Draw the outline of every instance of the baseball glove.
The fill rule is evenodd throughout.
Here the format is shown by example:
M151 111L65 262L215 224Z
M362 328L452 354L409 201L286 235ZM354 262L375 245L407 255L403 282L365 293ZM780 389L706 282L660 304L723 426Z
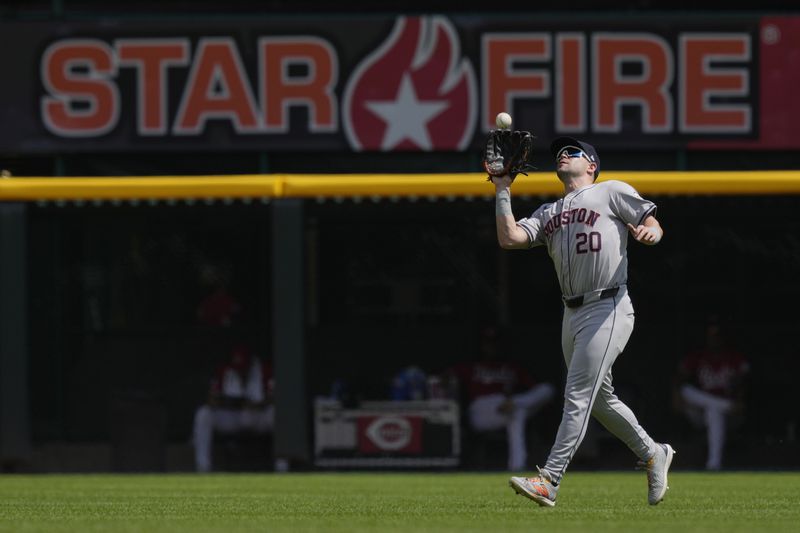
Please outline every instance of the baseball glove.
M486 141L483 157L483 165L488 175L489 182L494 177L509 175L513 181L519 173L527 175L527 171L536 169L532 164L533 158L533 135L527 131L514 131L497 129L490 132Z

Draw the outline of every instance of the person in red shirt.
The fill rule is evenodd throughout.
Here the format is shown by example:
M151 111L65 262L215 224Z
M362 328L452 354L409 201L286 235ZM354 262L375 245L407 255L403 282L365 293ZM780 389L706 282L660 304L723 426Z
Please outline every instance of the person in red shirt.
M508 442L508 467L510 471L524 470L527 466L527 450L525 432L527 420L551 400L555 393L555 387L548 383L536 383L530 374L522 365L501 357L498 344L498 332L496 328L489 327L482 330L480 341L480 358L475 361L461 363L451 368L450 375L457 380L459 389L467 401L468 419L471 428L478 432L493 431L506 427Z
M706 428L708 451L705 469L714 471L721 469L727 429L731 417L742 414L744 404L744 391L743 382L749 370L749 365L744 355L728 346L724 337L722 327L717 318L712 315L706 325L705 345L701 349L692 351L680 362L678 374L676 397L678 407L695 426Z
M255 356L247 345L237 344L233 348L227 361L219 367L211 380L208 401L195 412L193 435L196 469L199 473L212 471L212 445L214 432L231 433L250 431L261 433L272 432L274 425L274 406L272 401L274 385L271 365Z
M230 292L229 281L231 276L230 269L211 264L206 264L201 267L200 280L207 293L199 303L196 312L198 322L206 326L227 328L233 326L242 313L242 307L236 297Z

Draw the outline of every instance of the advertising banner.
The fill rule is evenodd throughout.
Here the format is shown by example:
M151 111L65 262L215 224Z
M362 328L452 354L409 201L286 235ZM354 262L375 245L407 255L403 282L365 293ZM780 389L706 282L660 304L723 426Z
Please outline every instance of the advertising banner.
M531 13L519 17L346 15L234 19L200 19L184 22L135 19L52 22L7 22L0 24L0 66L4 75L0 105L0 153L203 151L465 151L479 148L501 110L512 114L514 128L531 130L540 138L571 134L608 148L642 149L707 148L798 148L800 138L792 133L800 115L800 106L790 93L800 79L800 17L760 17L752 15L717 17L547 17Z

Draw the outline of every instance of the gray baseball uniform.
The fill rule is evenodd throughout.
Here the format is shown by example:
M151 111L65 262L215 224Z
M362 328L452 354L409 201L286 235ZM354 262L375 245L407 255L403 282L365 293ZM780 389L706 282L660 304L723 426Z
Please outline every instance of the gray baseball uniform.
M568 371L566 380L564 411L556 438L544 469L558 483L584 437L590 414L600 421L610 432L622 440L641 460L650 457L655 452L655 444L638 422L632 411L616 397L613 389L611 367L630 337L634 323L634 310L626 288L628 223L637 226L656 211L656 205L642 198L630 185L619 181L604 181L571 192L556 202L542 205L530 217L519 220L517 224L528 234L531 247L545 245L554 264L565 302L562 330L562 347Z

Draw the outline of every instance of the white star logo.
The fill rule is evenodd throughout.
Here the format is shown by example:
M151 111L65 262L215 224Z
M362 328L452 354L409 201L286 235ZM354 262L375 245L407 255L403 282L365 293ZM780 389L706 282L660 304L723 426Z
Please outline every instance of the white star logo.
M432 150L432 143L427 128L427 123L450 105L445 101L418 101L414 86L409 76L405 74L401 81L398 93L395 100L365 102L365 106L373 113L381 118L388 125L380 148L385 151L391 150L404 140L408 138L423 150Z

